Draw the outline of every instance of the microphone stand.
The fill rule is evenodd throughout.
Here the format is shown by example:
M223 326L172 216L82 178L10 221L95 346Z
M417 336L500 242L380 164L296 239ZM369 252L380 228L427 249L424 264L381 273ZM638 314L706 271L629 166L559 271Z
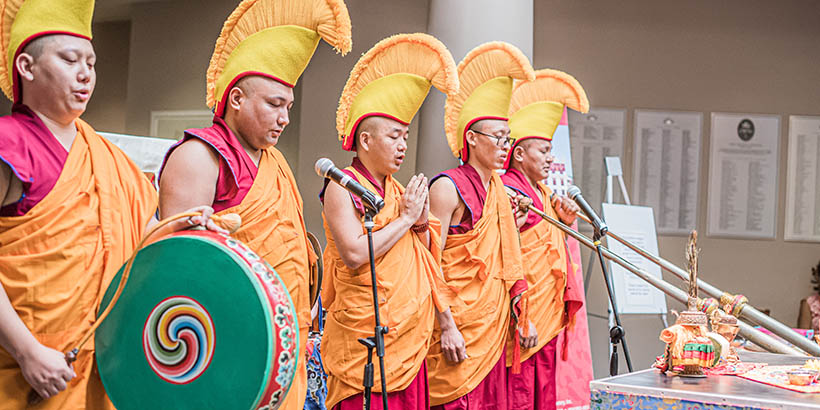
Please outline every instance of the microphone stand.
M595 225L593 236L593 240L599 259L607 290L609 301L614 315L615 325L609 330L610 341L612 348L612 354L610 360L610 376L616 376L618 372L619 359L618 354L618 344L622 344L625 359L629 372L633 372L631 358L627 346L625 335L625 331L621 324L620 318L610 280L610 275L607 270L605 261L602 250L601 239L606 235L607 231L606 226L602 229Z
M387 393L387 387L384 356L385 351L384 346L384 335L388 333L388 327L381 325L376 274L374 249L372 232L374 227L373 217L378 213L380 209L367 201L363 201L365 212L365 218L364 225L367 232L372 291L375 320L374 336L363 338L357 340L368 349L367 362L364 369L363 385L364 389L363 400L365 410L371 410L372 387L374 383L373 352L375 348L379 360L382 392L382 398L383 410L388 410Z

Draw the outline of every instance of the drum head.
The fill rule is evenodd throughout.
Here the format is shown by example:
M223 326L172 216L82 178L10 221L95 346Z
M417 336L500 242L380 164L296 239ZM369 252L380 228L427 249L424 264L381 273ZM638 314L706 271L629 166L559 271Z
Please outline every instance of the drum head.
M298 327L277 336L274 321L287 308L294 312L288 295L284 298L288 305L280 308L269 303L264 285L238 254L205 234L183 234L161 240L140 251L134 263L129 280L119 300L95 335L97 361L101 378L108 395L118 409L175 408L247 409L265 405L262 401L273 379L282 383L281 401L292 380L293 368L277 369L277 347L282 340L292 338L294 359L284 365L293 367L298 356ZM122 273L122 268L110 285L100 307L100 313L113 296Z

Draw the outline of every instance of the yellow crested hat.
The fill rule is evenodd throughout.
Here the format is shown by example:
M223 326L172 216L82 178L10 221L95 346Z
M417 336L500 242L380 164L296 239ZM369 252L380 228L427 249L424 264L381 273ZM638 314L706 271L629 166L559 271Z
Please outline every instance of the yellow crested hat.
M448 96L445 105L445 130L448 143L454 155L466 163L468 156L465 140L465 132L475 122L485 119L507 119L514 78L515 79L530 81L534 79L534 71L527 57L516 47L504 42L489 42L476 47L467 54L458 66L460 89L456 95Z
M6 96L16 102L21 99L21 95L14 65L15 59L28 43L41 36L55 34L64 34L76 36L90 40L92 35L91 24L94 8L94 0L1 0L0 5L0 45L2 52L3 63L0 69L0 86Z
M536 70L536 80L529 82L517 82L514 88L509 111L509 125L511 132L511 137L517 141L524 138L535 137L551 140L556 129L563 115L564 106L586 114L589 110L589 102L586 94L580 83L572 76L561 71L549 69Z
M207 105L215 110L216 115L223 115L226 95L237 81L248 75L258 75L267 77L293 88L307 66L322 38L344 56L352 48L351 24L347 8L342 0L243 0L225 22L211 59L207 74Z
M584 113L589 112L589 103L586 93L578 81L570 75L561 71L550 69L536 70L536 80L529 82L517 82L514 88L510 105L509 118L510 135L514 140L509 152L514 150L518 143L529 138L538 138L551 141L556 130L562 119L565 107ZM509 167L512 155L508 155L506 167Z
M353 151L356 129L361 121L372 116L380 116L390 118L405 124L409 124L422 104L432 85L450 97L459 90L459 82L454 60L445 46L436 38L427 34L418 33L395 35L382 40L361 57L354 67L343 90L337 111L336 126L344 150Z

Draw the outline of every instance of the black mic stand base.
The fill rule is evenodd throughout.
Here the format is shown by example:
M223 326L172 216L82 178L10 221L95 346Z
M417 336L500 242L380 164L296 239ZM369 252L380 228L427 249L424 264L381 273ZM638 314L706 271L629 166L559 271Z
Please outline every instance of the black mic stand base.
M618 374L619 357L618 354L618 344L622 345L624 355L629 373L633 372L631 358L627 346L625 334L625 330L622 326L611 283L609 272L607 271L606 264L601 247L601 238L606 235L606 230L595 229L593 236L593 240L602 270L610 304L614 318L615 324L610 330L609 335L612 348L612 354L610 358L610 376L614 376Z

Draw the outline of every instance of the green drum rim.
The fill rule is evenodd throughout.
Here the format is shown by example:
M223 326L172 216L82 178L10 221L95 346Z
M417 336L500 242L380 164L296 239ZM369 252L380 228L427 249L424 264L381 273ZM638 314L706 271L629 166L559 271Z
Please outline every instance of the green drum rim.
M96 332L95 339L97 362L104 387L118 409L171 408L201 407L226 409L239 408L245 409L264 404L260 401L274 375L271 368L277 342L273 327L272 314L265 290L254 274L236 254L222 247L213 239L191 235L181 235L163 239L141 250L135 260L129 280L117 304ZM199 364L186 377L172 378L169 365L156 370L150 365L144 344L144 328L149 325L148 319L162 301L173 298L175 311L193 311L188 317L208 328L208 322L196 308L197 303L213 323L212 353L207 363L207 341L198 356L189 353L187 362ZM114 293L122 273L121 269L108 287L98 312L106 307ZM169 359L162 354L155 354L151 357ZM168 353L162 350L151 347L147 350ZM153 318L162 317L157 310ZM186 302L186 298L192 299L195 303ZM261 364L258 357L266 357Z

